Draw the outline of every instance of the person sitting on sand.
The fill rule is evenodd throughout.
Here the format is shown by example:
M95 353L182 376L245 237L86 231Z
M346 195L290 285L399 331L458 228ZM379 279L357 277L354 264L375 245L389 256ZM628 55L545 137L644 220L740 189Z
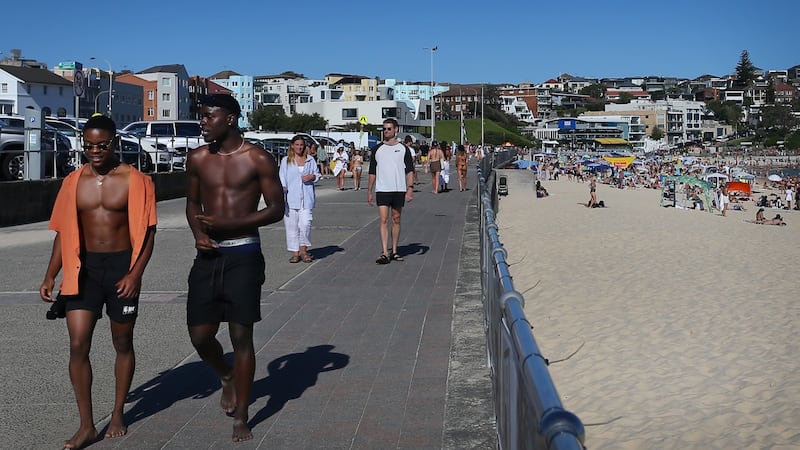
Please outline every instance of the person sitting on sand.
M760 207L756 213L755 222L760 224L764 223L766 219L764 215L765 208L764 207Z
M762 224L771 225L786 225L786 224L783 220L780 214L778 214L772 219L766 220L762 222Z

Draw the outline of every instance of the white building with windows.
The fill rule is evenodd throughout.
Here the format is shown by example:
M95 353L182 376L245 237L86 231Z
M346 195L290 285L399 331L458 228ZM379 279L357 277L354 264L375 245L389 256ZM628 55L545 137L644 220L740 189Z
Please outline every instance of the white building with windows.
M189 94L189 77L185 67L181 64L153 66L136 74L137 77L157 83L157 95L156 120L192 120L190 106L191 98Z
M26 108L30 106L38 110L44 111L46 115L55 115L59 113L72 114L74 110L74 94L72 81L66 79L44 68L22 67L6 65L0 65L0 114L24 115Z
M254 109L254 81L252 76L239 74L233 71L223 71L209 77L211 81L222 86L231 91L231 95L239 103L241 110L241 115L238 120L238 126L241 128L250 128L249 118Z

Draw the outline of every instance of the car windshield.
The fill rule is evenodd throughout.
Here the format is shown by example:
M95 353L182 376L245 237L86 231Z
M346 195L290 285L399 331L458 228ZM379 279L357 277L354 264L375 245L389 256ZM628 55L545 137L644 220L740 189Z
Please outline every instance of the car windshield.
M199 123L176 123L176 136L185 137L190 137L201 136L202 132Z

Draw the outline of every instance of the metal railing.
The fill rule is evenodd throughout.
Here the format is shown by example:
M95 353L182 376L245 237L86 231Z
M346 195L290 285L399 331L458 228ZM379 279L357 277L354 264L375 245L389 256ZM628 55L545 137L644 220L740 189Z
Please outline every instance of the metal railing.
M491 373L496 420L498 447L502 449L529 449L576 450L583 449L584 427L578 416L564 409L549 373L547 360L542 356L531 331L531 326L523 311L524 297L514 289L507 261L507 253L500 241L495 216L498 199L496 191L494 168L501 167L513 159L515 151L488 154L481 162L478 169L481 249L482 293L484 305L488 363Z

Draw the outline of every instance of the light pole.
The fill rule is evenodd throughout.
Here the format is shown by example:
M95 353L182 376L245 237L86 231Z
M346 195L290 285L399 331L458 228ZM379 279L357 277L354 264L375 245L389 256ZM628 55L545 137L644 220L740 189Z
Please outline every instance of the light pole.
M481 149L483 149L484 143L484 86L485 85L481 84Z
M114 73L111 64L107 59L103 59L108 65L109 82L107 111L110 118L112 117L112 109L113 87L113 79ZM99 60L94 57L90 57L90 60ZM97 111L97 105L95 105L95 111ZM102 92L97 95L99 96Z
M434 47L424 49L430 50L430 56L431 86L431 96L430 94L431 102L431 142L435 141L435 103L434 80L434 70L433 57L434 53L438 48L438 46L432 46Z
M105 90L98 92L99 93L95 96L94 105L94 111L95 113L98 112L98 101L100 97L103 93L109 93L109 97L111 95L110 90Z

